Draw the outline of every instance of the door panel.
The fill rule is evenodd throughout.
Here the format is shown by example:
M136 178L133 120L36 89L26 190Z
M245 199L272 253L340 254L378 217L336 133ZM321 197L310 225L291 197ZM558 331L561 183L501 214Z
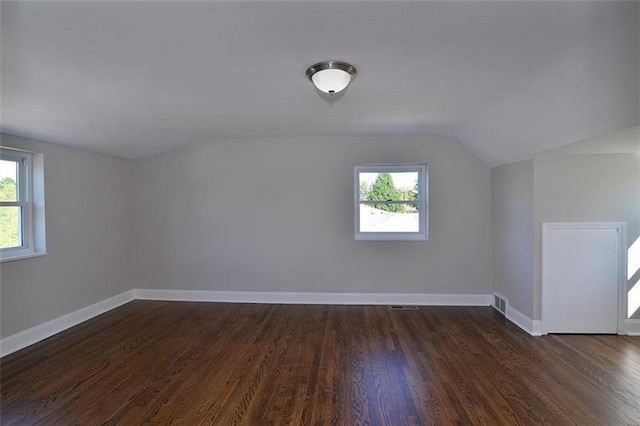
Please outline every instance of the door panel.
M544 294L543 319L544 328L551 333L616 333L618 328L618 288L619 236L617 228L552 228L547 230L544 258L543 290Z

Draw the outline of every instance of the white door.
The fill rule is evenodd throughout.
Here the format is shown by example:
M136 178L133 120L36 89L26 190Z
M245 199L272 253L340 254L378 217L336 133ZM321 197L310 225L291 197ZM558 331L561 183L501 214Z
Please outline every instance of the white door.
M550 224L543 229L543 247L542 320L545 331L549 333L616 333L618 329L619 282L619 247L620 229L615 227L555 227Z

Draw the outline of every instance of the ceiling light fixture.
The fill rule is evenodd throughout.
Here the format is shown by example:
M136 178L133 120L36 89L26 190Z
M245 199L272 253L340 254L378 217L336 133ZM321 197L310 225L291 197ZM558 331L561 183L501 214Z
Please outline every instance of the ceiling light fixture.
M330 95L334 95L344 90L357 75L357 71L354 66L344 62L338 61L323 61L309 67L306 72L307 77L310 79L317 89Z

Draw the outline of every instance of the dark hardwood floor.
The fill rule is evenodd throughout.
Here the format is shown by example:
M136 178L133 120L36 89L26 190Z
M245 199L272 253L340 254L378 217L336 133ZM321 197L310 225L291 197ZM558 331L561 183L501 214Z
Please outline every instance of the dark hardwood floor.
M418 310L398 311L379 306L260 305L135 301L0 360L2 424L185 424L309 425L544 424L640 424L640 341L639 337L560 335L532 338L487 307L422 307Z

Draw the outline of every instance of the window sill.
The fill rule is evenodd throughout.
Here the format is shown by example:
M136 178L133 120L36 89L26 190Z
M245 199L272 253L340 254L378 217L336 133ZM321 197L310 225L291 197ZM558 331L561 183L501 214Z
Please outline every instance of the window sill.
M26 259L36 257L46 256L48 252L22 252L13 254L9 254L1 253L0 256L0 263L10 261Z
M354 236L354 240L359 241L428 241L428 237L422 233L356 233Z

